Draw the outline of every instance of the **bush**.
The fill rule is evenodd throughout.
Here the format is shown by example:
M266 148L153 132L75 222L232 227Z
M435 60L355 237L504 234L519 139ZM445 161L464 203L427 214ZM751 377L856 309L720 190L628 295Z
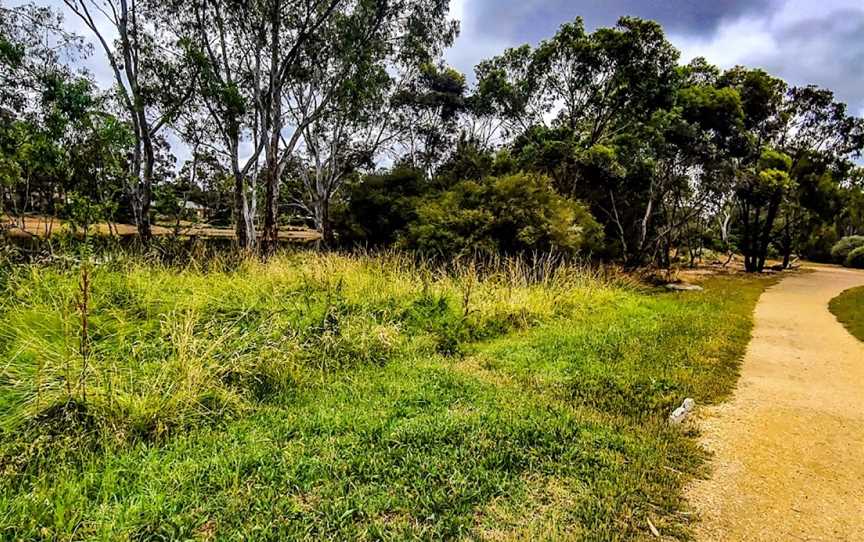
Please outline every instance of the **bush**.
M560 196L554 190L548 177L532 173L518 173L512 175L497 177L487 177L478 181L460 181L448 190L423 199L417 209L417 218L407 229L401 240L402 246L433 254L452 256L476 251L494 253L512 254L531 251L571 254L596 248L602 239L601 227L583 204Z
M860 269L864 269L864 245L862 245L849 252L845 261L844 264L847 267Z
M864 246L864 236L850 236L842 238L835 244L831 250L831 255L835 262L843 264L847 259L850 253L857 248Z
M831 253L832 249L839 239L836 229L833 225L831 226L822 226L813 230L801 248L802 254L809 260L817 262L828 263L833 261L833 257Z
M408 167L400 166L389 172L365 176L361 181L351 187L348 196L349 205L334 217L334 229L338 234L340 242L346 246L356 245L385 246L394 243L397 235L414 218L418 197L423 188L424 176L422 171Z

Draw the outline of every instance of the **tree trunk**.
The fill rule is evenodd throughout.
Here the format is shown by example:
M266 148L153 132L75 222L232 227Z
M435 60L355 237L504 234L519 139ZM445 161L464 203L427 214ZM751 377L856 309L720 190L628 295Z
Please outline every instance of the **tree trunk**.
M793 244L789 217L787 215L787 219L784 225L783 232L784 232L782 245L783 253L783 269L788 269L790 265L791 261L792 246Z
M644 214L640 223L639 238L636 250L633 256L633 260L639 265L645 261L644 256L646 239L647 241L651 218L653 211L654 199L653 188L651 189Z
M255 235L254 228L249 227L250 220L248 203L246 198L245 189L245 184L242 175L235 171L234 204L235 227L236 241L241 249L248 250L254 248L255 242Z
M278 222L278 200L279 196L278 169L278 161L274 161L273 164L268 164L266 175L265 206L264 213L264 227L262 243L263 250L268 253L272 253L277 248L279 227Z
M741 214L743 222L741 245L741 249L744 256L745 272L756 272L757 266L755 256L754 230L758 228L758 218L762 210L758 207L755 208L755 222L751 224L751 210L750 206L746 204L742 204L741 209Z
M770 243L773 226L777 216L781 202L782 194L778 194L774 196L769 204L768 212L758 239L758 253L757 272L761 272L764 270L768 249Z
M281 15L279 11L280 2L274 2L271 17L271 55L269 81L269 112L268 126L269 140L266 145L265 152L265 197L263 247L266 253L272 253L278 245L278 206L281 171L279 151L281 134L283 122L282 115L282 88L279 71L280 61L280 31Z
M329 198L324 197L319 203L319 219L318 230L322 237L323 246L327 248L333 247L335 243L335 237L329 215Z
M138 235L142 242L148 243L152 237L152 232L150 215L151 207L151 192L155 158L151 140L148 133L143 141L144 155L144 168L139 190L140 192L141 214L140 221L138 225ZM148 126L144 125L144 130L149 130Z

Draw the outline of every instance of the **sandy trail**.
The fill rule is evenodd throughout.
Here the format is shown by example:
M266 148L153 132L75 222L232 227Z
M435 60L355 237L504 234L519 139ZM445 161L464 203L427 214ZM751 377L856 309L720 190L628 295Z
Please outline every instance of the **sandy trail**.
M697 530L697 541L864 541L864 344L852 337L827 309L829 301L847 289L864 284L864 273L838 268L813 266L813 272L789 276L763 294L756 308L754 334L746 354L737 390L730 401L703 414L702 424L705 446L715 453L711 480L697 482L689 491L690 501L703 520Z

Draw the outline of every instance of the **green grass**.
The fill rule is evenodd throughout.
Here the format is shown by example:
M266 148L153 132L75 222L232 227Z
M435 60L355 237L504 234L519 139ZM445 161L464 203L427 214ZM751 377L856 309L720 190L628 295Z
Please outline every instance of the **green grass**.
M704 293L666 293L569 266L556 270L507 261L482 272L468 265L447 274L394 255L375 257L298 254L279 257L269 263L246 262L232 270L163 267L125 259L96 266L90 274L89 355L80 355L79 268L32 266L15 268L4 279L0 348L0 540L264 540L553 539L632 540L648 535L648 518L668 537L686 539L692 519L681 496L684 484L702 472L704 457L691 430L666 425L667 413L688 395L703 404L721 400L731 391L750 330L753 307L767 280L720 277L706 281Z
M859 287L848 290L832 300L829 306L830 310L849 331L854 336L864 342L864 287Z

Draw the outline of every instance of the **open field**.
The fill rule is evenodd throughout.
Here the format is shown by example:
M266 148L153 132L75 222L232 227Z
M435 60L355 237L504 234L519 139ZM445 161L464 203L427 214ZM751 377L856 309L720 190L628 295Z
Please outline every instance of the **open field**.
M829 306L831 311L853 336L857 337L859 340L864 341L864 287L859 287L848 290L832 300Z
M224 270L217 263L174 270L124 258L82 271L57 267L21 266L0 277L3 322L0 344L0 538L9 540L322 539L344 540L471 539L498 540L555 539L632 540L650 536L652 525L670 539L685 539L696 518L688 512L681 489L703 470L704 459L691 428L668 426L666 416L685 397L712 404L731 393L751 327L753 306L771 278L728 276L704 279L705 292L667 293L585 269L504 262L482 272L467 264L448 274L395 255L374 257L295 254Z
M61 220L48 217L28 216L16 219L9 217L0 217L1 225L7 229L10 236L17 237L44 237L68 231L68 225ZM153 224L152 229L153 236L172 236L176 234L185 237L195 237L213 239L233 239L235 234L233 229L215 227L205 224L200 224L184 221L176 231L174 227ZM112 224L102 223L91 227L91 233L108 236L128 237L137 235L137 230L133 225L125 224ZM307 242L320 239L320 233L306 228L284 227L280 230L280 238L288 241Z

